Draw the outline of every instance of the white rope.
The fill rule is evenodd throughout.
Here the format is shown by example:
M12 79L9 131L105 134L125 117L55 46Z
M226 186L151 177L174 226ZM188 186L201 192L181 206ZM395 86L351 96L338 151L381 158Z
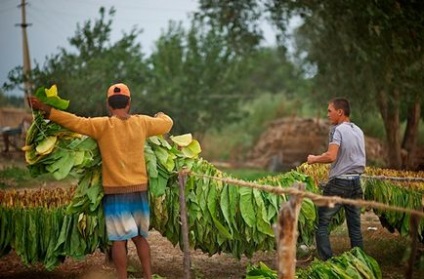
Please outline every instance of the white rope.
M380 176L362 175L361 177L365 179L372 180L389 180L403 182L424 182L424 177L393 177L381 175Z

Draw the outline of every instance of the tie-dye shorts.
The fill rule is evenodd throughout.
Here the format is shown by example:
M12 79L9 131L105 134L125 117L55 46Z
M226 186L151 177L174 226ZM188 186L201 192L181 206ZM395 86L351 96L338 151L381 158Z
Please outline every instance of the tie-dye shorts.
M103 206L105 214L105 217L108 239L112 241L118 241L127 240L140 235L147 238L150 222L150 211L147 191L130 193L120 194L108 194L103 197Z

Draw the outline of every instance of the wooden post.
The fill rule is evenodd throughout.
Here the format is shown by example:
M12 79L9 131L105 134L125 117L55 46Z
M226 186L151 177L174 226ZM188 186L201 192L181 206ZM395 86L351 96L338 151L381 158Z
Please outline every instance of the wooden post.
M182 236L184 257L183 261L184 271L184 279L190 279L190 273L191 265L190 252L189 235L187 217L187 213L185 195L185 187L187 179L187 172L184 170L180 171L178 176L179 186L180 215L182 230Z
M418 232L418 227L420 220L419 216L411 215L410 218L410 234L409 232L411 243L411 249L405 272L405 279L412 279L413 277L413 272L415 260L417 253Z
M24 88L24 97L23 99L24 103L24 107L28 108L27 96L31 95L32 87L33 86L31 80L30 74L31 70L31 66L29 50L27 32L27 27L31 25L26 22L26 5L28 4L25 0L21 0L21 4L20 5L21 9L22 23L17 25L21 26L22 30L23 55L23 66Z
M303 198L298 196L292 196L289 201L283 204L280 209L276 231L277 253L277 263L279 275L279 279L295 279L296 263L296 248L298 233L298 218ZM305 185L302 183L297 183L292 186L304 191Z

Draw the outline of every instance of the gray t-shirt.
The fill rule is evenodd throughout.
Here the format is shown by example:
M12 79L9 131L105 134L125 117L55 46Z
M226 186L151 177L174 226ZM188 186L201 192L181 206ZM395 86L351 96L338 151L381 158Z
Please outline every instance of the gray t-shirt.
M362 174L364 171L366 163L365 146L364 134L358 126L350 122L345 122L332 127L329 134L329 144L335 144L339 145L339 148L336 160L331 165L329 177L330 179L345 174Z

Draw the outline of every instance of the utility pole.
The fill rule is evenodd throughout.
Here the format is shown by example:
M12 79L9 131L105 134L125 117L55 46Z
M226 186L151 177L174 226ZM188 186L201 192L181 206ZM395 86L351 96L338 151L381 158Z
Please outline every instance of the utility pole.
M23 54L23 65L24 87L24 103L26 108L27 100L26 102L27 97L31 94L32 90L32 83L30 79L30 74L31 68L29 50L26 28L32 24L27 24L26 19L26 8L27 2L26 4L25 0L21 0L21 4L17 7L21 8L22 23L20 24L15 24L23 29L22 30Z

